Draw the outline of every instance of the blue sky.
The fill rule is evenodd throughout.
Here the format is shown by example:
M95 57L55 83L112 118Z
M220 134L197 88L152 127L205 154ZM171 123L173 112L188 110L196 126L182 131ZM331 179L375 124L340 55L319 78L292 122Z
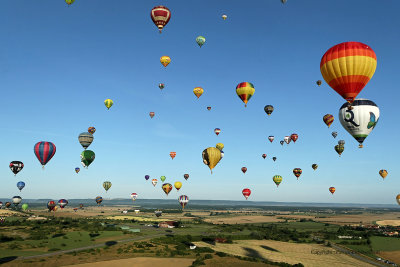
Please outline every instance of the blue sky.
M127 197L134 191L142 198L174 198L186 193L191 199L218 199L243 200L242 189L247 187L253 190L249 200L263 201L344 202L367 203L395 203L395 196L400 193L397 133L400 129L397 112L398 86L398 70L400 33L398 29L400 2L395 0L381 1L289 1L283 6L279 0L257 1L133 1L77 0L69 7L61 0L44 0L40 2L16 0L3 2L0 11L0 86L3 98L0 116L2 148L0 156L0 197L7 198L18 194L23 198L94 198L98 195L108 198ZM377 126L359 149L358 144L342 127L337 118L329 130L321 118L329 112L336 117L344 100L324 82L320 88L314 82L322 77L319 67L321 57L331 46L346 41L359 41L367 44L377 53L378 63L375 75L358 97L372 99L380 107L381 116ZM89 148L96 153L96 159L88 169L76 174L74 168L80 166L80 154L83 150L76 138L91 125L97 128L93 142ZM225 143L225 156L211 174L201 157L202 150L218 142ZM57 148L56 154L43 171L33 152L34 143L43 140L53 142ZM161 3L172 11L171 19L161 35L150 18L150 10ZM180 181L184 184L179 193L174 189L168 197L161 191L161 181L155 188L143 178L147 174L156 179L165 174L169 183ZM235 93L236 84L244 81L252 82L256 90L246 109ZM11 160L21 160L26 165L16 178L7 166ZM293 133L300 135L298 141L282 147L278 141ZM346 141L345 151L340 159L333 148L340 138ZM166 69L160 64L159 57L169 55L172 61ZM198 101L192 91L198 85L206 91ZM275 107L274 113L268 118L262 109L269 103ZM283 176L283 182L277 189L271 178L276 174ZM206 38L206 44L200 49L194 40L200 34ZM114 106L108 111L102 102L107 98L114 99ZM112 181L112 187L106 194L102 186L104 180ZM292 170L297 167L304 169L298 182ZM387 169L389 174L383 182L378 173L379 169ZM15 184L21 180L27 184L20 194ZM212 131L217 127L223 130L218 137ZM327 190L334 185L337 191L333 196ZM173 161L169 156L170 150L178 153ZM318 171L311 170L312 163L319 163ZM162 92L158 87L160 81L167 86ZM331 131L338 131L338 138L332 139ZM245 165L249 170L244 175L240 169ZM221 14L228 14L228 20L222 21ZM182 176L186 173L191 175L187 182ZM266 138L275 135L272 145ZM150 111L156 112L152 120L148 115ZM264 160L261 156L264 152L269 156Z

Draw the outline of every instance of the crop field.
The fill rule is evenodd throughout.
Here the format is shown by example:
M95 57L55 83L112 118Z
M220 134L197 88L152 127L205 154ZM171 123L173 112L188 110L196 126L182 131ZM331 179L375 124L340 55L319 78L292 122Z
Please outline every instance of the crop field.
M204 247L208 247L218 251L230 254L242 256L250 256L280 262L286 262L292 264L301 263L305 266L316 267L333 265L336 267L355 267L353 266L368 267L373 266L355 259L345 254L336 254L335 249L324 247L323 245L313 244L303 244L266 240L242 240L238 241L235 241L234 244L223 244L217 243L215 246L204 242L196 242L196 245ZM332 254L316 254L315 251L331 251Z

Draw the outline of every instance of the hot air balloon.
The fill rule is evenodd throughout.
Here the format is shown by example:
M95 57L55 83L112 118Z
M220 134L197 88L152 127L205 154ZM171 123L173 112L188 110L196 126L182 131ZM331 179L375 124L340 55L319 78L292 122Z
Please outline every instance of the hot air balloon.
M243 195L246 199L246 201L251 194L251 190L247 188L246 188L242 190L242 193Z
M201 36L198 36L196 39L197 44L201 47L199 48L201 48L203 44L204 44L206 40L205 37Z
M137 198L138 194L136 193L131 193L131 195L130 196L133 201L135 201Z
M0 222L1 224L5 223L6 219L5 217L0 217Z
M253 84L248 82L241 82L243 83L239 83L236 88L236 92L240 99L245 103L245 107L247 107L247 104L248 102L255 92L255 89Z
M25 186L25 183L23 181L19 181L17 184L17 188L21 191Z
M95 153L93 151L89 150L86 150L82 152L80 156L81 158L81 162L84 167L88 168L89 165L94 161L95 157Z
M84 132L80 134L79 134L78 138L79 142L85 150L88 148L93 141L94 138L93 135L88 132Z
M332 196L336 190L335 187L330 187L329 190L331 192Z
M48 210L50 211L54 211L56 206L56 205L55 201L48 201L47 206Z
M338 145L342 145L342 147L345 143L345 141L343 140L339 140L338 143Z
M368 45L358 42L345 42L334 46L327 51L323 56L321 60L320 67L321 73L324 79L329 85L332 88L344 98L348 103L352 103L359 93L362 90L372 77L376 69L377 61L376 55L372 49Z
M295 143L298 139L298 135L295 133L293 133L290 137L291 140Z
M75 0L65 0L66 4L69 6L73 3L74 3Z
M12 199L12 204L13 202L14 206L17 206L21 203L22 199L20 196L14 196Z
M302 169L300 168L297 168L293 169L293 172L297 179L301 176L302 172Z
M162 56L160 59L161 64L165 67L171 62L171 60L169 56Z
M104 102L104 103L108 110L110 109L113 104L113 100L109 99L106 99Z
M152 183L154 187L155 187L158 181L157 179L152 179Z
M380 176L384 179L384 177L385 179L388 173L387 170L382 169L382 170L379 171Z
M280 143L283 147L284 142L282 139L280 142Z
M241 170L244 174L246 173L247 169L246 167L242 167Z
M288 0L281 0L282 4L285 4L287 1Z
M6 202L5 205L6 208L9 208L11 206L11 202Z
M223 20L226 20L227 19L227 15L223 14L225 15L222 15Z
M289 144L291 140L291 137L290 136L286 136L285 135L284 140L286 143L287 144Z
M278 175L274 175L276 176L273 176L273 180L277 186L277 188L282 181L282 176Z
M366 138L371 132L375 127L379 119L380 111L377 105L373 101L365 99L355 99L352 104L352 109L347 109L347 103L343 104L339 111L339 120L343 127L348 132L359 142L359 147L362 148L363 147L363 143Z
M83 203L80 203L79 208L82 209L83 209L84 205Z
M62 210L65 206L69 205L68 204L68 201L65 199L60 199L58 202L58 204Z
M112 184L110 181L107 181L103 182L103 187L106 191L106 192L111 188Z
M0 201L0 210L2 208L3 204L4 203Z
M207 110L211 110L211 106L207 106Z
M273 157L273 159L272 157L273 161L276 161L277 157Z
M223 147L224 149L224 144L222 143L217 143L216 146L216 148L222 151Z
M214 133L218 136L221 131L219 128L215 128L214 131Z
M322 83L322 81L321 80L317 80L316 83L319 87Z
M189 174L184 174L185 181L186 180L188 180L189 176Z
M219 161L218 162L224 157L224 151L221 150L220 153L221 151L221 157Z
M95 199L96 203L99 205L102 203L103 199L101 196L97 196Z
M164 183L162 186L163 191L165 192L168 197L169 192L173 189L172 185L169 183Z
M42 169L47 164L54 155L56 152L56 147L52 142L42 141L37 143L36 143L34 147L34 152L40 163L42 164Z
M264 110L268 116L270 116L274 110L274 107L271 105L266 105L264 108Z
M334 119L333 115L329 114L327 114L323 116L323 120L324 122L328 127L329 128L333 122L334 120Z
M269 136L268 138L271 143L274 141L274 136Z
M212 175L212 170L218 163L220 161L222 157L221 158L222 151L214 147L210 147L202 151L202 153L203 163L209 167Z
M182 211L186 205L189 201L189 198L185 195L181 195L178 199L179 202L182 207Z
M14 174L15 175L21 171L23 169L24 165L21 161L12 161L11 163L10 161L9 167Z
M178 192L182 186L182 183L178 181L179 182L175 182L174 185L174 186Z
M134 210L135 212L135 214L139 214L140 210L136 209Z
M166 179L166 176L161 176L160 179L163 183Z
M78 208L73 208L74 212L77 212Z
M79 173L80 172L80 168L78 167L76 167L75 170L76 173Z
M171 17L171 13L169 9L167 7L163 6L155 6L151 11L151 18L153 22L158 28L160 33L162 32L162 30L166 25L169 21Z
M342 154L344 150L344 146L342 145L337 145L333 148L335 148L335 150L339 155L340 157L341 155Z
M158 210L156 210L155 213L156 217L160 217L162 215L162 211Z
M172 159L173 160L176 156L176 152L170 152L170 156Z
M96 130L95 127L90 127L89 126L88 131L90 134L94 134Z
M28 208L29 207L27 203L24 203L21 207L23 211L26 211Z
M159 86L160 90L164 89L165 85L163 83L159 83Z
M338 134L335 130L333 133L332 131L332 135L335 139L336 138Z
M154 112L150 112L149 115L152 119L153 118L155 114Z
M396 197L396 200L399 205L400 205L400 195L399 193Z
M262 156L264 159L268 156L266 154L262 154Z
M203 88L199 87L197 87L193 89L193 93L195 94L198 99L199 99L199 98L203 93L204 92Z
M151 177L149 175L145 175L145 179L147 180Z
M316 164L312 164L312 167L315 171L318 167L318 165Z

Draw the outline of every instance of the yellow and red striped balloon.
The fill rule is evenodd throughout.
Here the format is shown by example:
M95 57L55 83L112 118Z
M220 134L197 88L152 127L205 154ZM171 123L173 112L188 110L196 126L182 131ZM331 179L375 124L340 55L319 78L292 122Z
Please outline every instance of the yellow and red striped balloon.
M334 46L327 51L322 58L320 64L320 70L323 77L326 82L349 103L352 103L357 96L369 81L372 77L376 69L377 63L376 53L368 45L358 42L345 42Z
M247 103L255 92L255 89L253 84L248 82L241 82L243 83L239 83L236 88L236 93L245 104L245 107L247 107Z

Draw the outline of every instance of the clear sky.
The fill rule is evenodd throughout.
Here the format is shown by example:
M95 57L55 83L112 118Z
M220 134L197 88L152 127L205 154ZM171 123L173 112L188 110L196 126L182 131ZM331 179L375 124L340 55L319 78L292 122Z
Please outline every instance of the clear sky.
M61 0L23 1L2 1L0 12L0 88L3 99L0 112L2 149L0 156L0 197L7 198L18 194L23 198L93 198L99 195L108 198L128 198L133 191L141 198L175 198L184 193L191 199L212 199L243 200L242 189L247 187L253 190L249 200L263 201L395 203L395 196L400 193L398 133L400 129L398 114L399 85L400 1L329 0L290 0L284 5L278 0L255 1L223 0L186 1L78 0L69 7ZM321 119L328 112L336 116L344 100L324 82L319 88L314 82L322 77L319 68L321 57L331 46L346 41L359 41L367 44L376 52L378 63L375 75L358 97L372 99L381 109L381 116L378 124L359 150L357 142L342 128L337 118L329 130ZM79 155L83 151L77 137L90 126L97 127L93 142L89 148L96 153L96 159L88 169L82 168ZM209 168L202 163L201 151L220 142L225 143L225 155L211 176ZM43 171L33 152L34 143L42 140L53 142L57 148L56 154ZM168 6L172 13L171 20L160 35L150 16L150 9L159 4ZM253 82L256 92L246 108L235 92L236 84L245 81ZM159 184L153 188L150 180L164 175L167 182L182 181L183 187L179 192L173 191L166 197ZM15 178L8 165L11 160L24 161L24 168ZM300 135L297 143L281 146L278 141L293 133ZM345 150L340 158L333 148L340 138L346 141ZM165 69L159 60L164 54L171 57L171 64ZM204 87L204 93L198 101L192 91L197 86ZM278 189L272 180L274 174L280 174L284 179ZM276 109L269 118L262 109L269 103ZM201 49L194 40L200 34L207 39ZM109 111L102 103L107 98L113 99L114 105ZM292 170L297 167L304 169L298 182ZM107 179L113 184L107 194L101 186ZM379 169L387 169L389 173L384 182L378 173ZM15 185L21 179L27 185L20 193ZM327 189L331 186L337 187L333 197ZM272 145L267 138L270 134L276 136ZM320 167L315 172L310 166L316 162ZM169 154L172 150L178 153L173 161ZM222 130L218 137L213 133L216 127ZM160 82L166 85L162 92L157 86ZM339 131L336 140L331 135L331 131ZM182 176L186 173L191 175L187 182ZM242 166L249 168L245 175L241 171ZM150 120L149 111L155 112L155 117ZM75 167L81 167L79 175L74 172ZM152 177L149 181L144 180L146 173ZM227 14L227 21L222 20L221 14ZM261 156L264 152L269 156L264 160Z

